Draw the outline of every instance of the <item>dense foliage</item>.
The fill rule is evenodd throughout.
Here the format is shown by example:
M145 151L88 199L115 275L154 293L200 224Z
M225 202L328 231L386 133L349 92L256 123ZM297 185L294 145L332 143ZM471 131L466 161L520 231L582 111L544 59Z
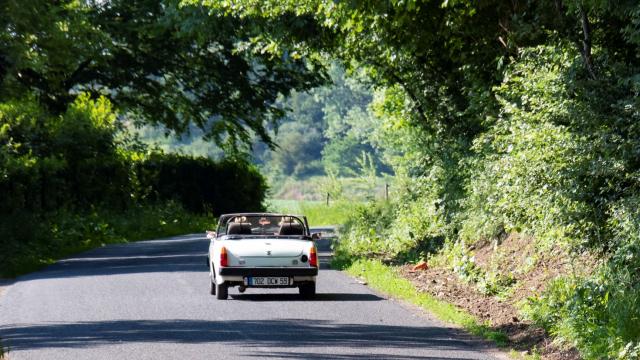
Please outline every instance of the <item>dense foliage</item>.
M138 176L138 185L145 189L145 201L160 203L170 200L176 200L188 210L199 213L210 212L216 215L224 213L262 210L262 204L267 190L265 181L256 168L243 161L223 160L216 162L203 157L197 158L185 156L154 153L136 164L136 172Z
M218 214L224 211L260 208L266 190L263 178L254 168L241 161L230 160L215 162L209 159L139 151L145 148L118 129L114 114L108 100L103 98L93 101L84 93L71 105L66 113L60 116L50 115L31 100L0 104L1 144L2 176L0 180L0 189L4 195L0 202L0 213L8 214L24 211L39 213L68 209L86 210L95 207L114 209L124 209L141 202L160 203L170 200L177 200L190 211L199 212L209 211Z
M382 2L284 1L239 0L235 1L205 1L209 6L241 16L313 18L325 30L319 35L293 39L294 45L309 52L330 52L352 69L365 69L380 88L373 105L387 145L385 156L399 176L402 191L394 203L362 209L352 223L343 249L353 254L373 254L399 260L416 258L444 246L451 254L452 267L464 268L469 243L485 239L500 239L505 233L518 232L532 235L541 251L563 247L576 257L587 251L600 257L600 265L586 278L570 276L560 279L528 304L535 319L568 344L575 344L587 359L638 357L638 285L640 279L637 229L640 219L636 204L640 191L640 99L640 6L637 1L572 0L556 1L386 1ZM293 40L275 33L274 39L290 46Z
M2 176L0 180L0 188L3 195L0 205L0 211L5 214L23 210L33 212L51 211L64 207L86 208L93 205L124 209L132 190L129 183L127 158L119 153L117 149L115 116L108 101L102 98L94 102L84 94L61 116L51 116L32 99L18 100L0 104L0 143L2 147L0 154Z
M164 235L187 231L202 231L207 224L192 214L216 214L233 211L261 210L266 190L265 181L255 168L242 161L227 160L218 162L208 159L149 152L119 127L110 102L105 97L93 100L86 94L81 94L62 115L52 115L31 98L2 103L0 107L0 199L0 251L2 255L0 273L17 272L29 264L76 249L81 249L111 241L140 239L144 236Z
M85 1L67 0L56 2L45 0L24 1L8 0L0 4L0 101L34 94L48 111L57 114L64 113L79 91L108 97L118 109L146 123L159 123L181 134L191 123L203 130L207 136L219 141L248 141L252 131L266 141L271 141L263 128L266 123L283 115L282 109L274 104L277 97L294 89L306 89L321 83L323 75L313 58L302 59L292 51L276 58L251 41L259 38L272 24L260 19L241 19L212 12L199 5L181 6L177 0L153 1ZM304 27L299 21L291 25Z

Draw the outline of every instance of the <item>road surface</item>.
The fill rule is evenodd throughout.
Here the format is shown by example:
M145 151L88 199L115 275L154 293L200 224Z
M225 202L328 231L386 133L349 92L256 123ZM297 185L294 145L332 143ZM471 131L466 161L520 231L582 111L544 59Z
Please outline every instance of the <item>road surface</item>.
M492 359L484 345L455 329L444 327L412 308L381 296L342 272L326 269L321 270L318 280L318 296L313 300L300 300L296 289L248 289L243 295L230 288L230 300L219 301L209 294L209 283L205 257L208 241L200 234L167 239L103 247L60 262L44 270L20 278L0 296L0 337L9 349L9 360L32 359L289 359Z

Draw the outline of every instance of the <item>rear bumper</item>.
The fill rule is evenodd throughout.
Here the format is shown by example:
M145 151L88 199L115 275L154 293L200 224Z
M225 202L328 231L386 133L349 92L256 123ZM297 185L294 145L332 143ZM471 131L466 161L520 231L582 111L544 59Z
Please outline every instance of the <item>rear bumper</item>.
M260 276L285 276L289 277L298 276L316 276L318 273L318 268L312 267L304 267L306 268L298 267L224 267L219 269L219 274L223 276L251 276L255 277Z

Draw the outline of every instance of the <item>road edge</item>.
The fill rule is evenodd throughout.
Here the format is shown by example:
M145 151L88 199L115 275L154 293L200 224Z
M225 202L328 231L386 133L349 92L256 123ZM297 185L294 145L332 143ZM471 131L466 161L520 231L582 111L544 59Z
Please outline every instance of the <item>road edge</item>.
M15 280L13 279L0 278L0 299L15 282ZM8 353L8 349L4 348L1 343L2 339L0 337L0 359L5 360L9 360Z

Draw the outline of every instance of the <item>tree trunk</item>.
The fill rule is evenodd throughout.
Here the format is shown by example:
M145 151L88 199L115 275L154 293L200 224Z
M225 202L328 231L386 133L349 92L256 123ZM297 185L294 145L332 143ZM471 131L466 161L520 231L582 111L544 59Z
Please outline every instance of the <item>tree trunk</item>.
M587 14L583 6L580 6L579 9L581 18L581 22L583 34L582 45L581 53L587 70L589 74L592 79L596 79L596 75L594 69L592 56L591 49L592 45L591 32L591 25L588 18Z

